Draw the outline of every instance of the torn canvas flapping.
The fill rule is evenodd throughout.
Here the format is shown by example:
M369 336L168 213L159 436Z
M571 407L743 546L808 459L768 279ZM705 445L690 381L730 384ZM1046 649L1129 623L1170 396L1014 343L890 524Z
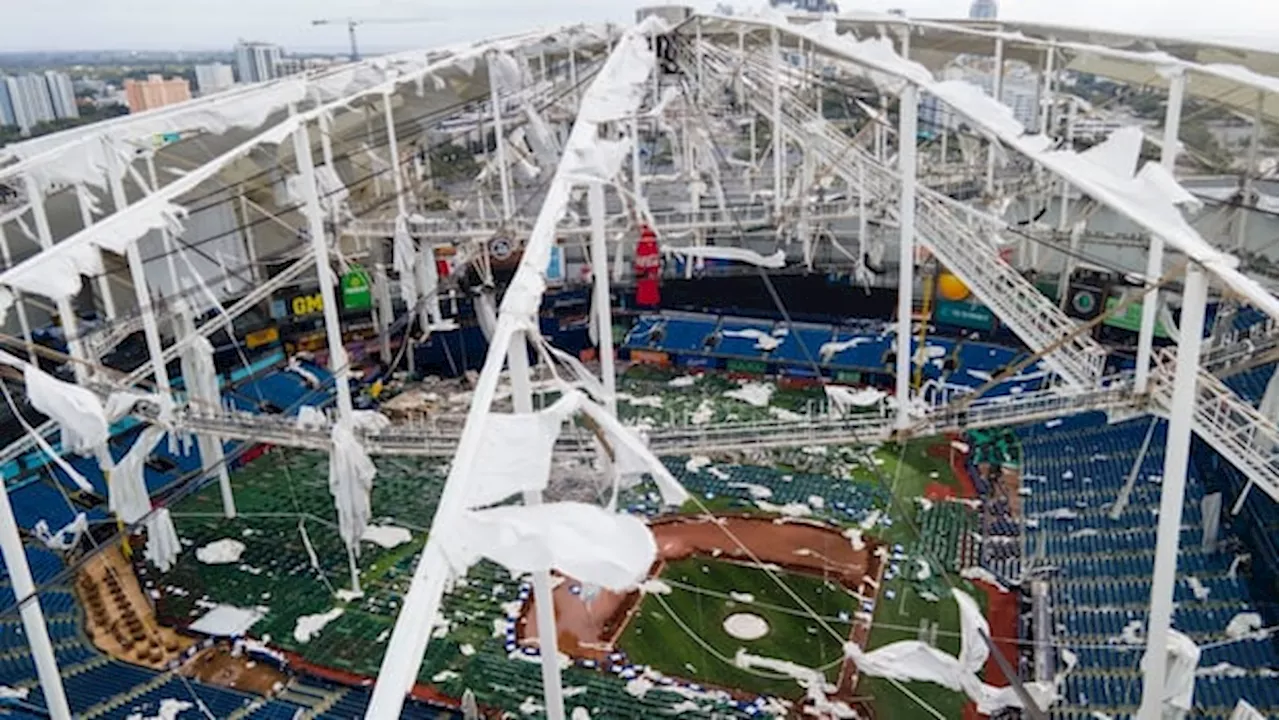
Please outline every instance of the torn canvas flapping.
M514 574L555 569L580 581L619 591L633 587L645 577L656 557L656 545L649 527L640 519L630 515L614 513L598 506L572 502L562 502L530 506L507 506L468 512L454 527L444 543L446 555L459 574L483 557L501 564Z
M979 713L986 715L1007 707L1014 708L1022 707L1022 701L1012 686L998 687L985 684L979 675L989 656L989 648L982 635L989 635L989 626L981 610L971 597L953 588L952 593L959 607L961 642L959 656L953 656L921 641L898 641L866 653L854 643L846 643L845 652L864 676L889 678L903 682L914 681L932 682L956 691L962 691L976 703ZM1053 682L1023 682L1024 688L1042 710L1058 700L1057 685L1065 677L1064 672Z
M27 364L24 369L24 379L27 389L27 394L32 406L58 423L62 431L64 449L83 454L91 452L105 443L108 437L108 425L102 403L94 393L82 387L56 379L33 365Z
M146 559L162 572L167 572L173 565L181 551L181 544L173 521L167 508L158 508L146 519L147 543L145 553Z
M55 533L50 531L47 521L43 519L39 520L32 529L32 534L49 548L53 550L64 551L74 548L78 543L81 536L88 528L87 515L81 512L70 522Z
M480 447L469 481L468 507L475 508L491 505L520 492L539 492L546 488L549 479L553 449L563 423L578 406L578 397L565 396L547 409L532 413L489 413L485 418Z
M358 556L360 539L371 516L370 492L377 470L365 449L355 437L348 422L341 421L334 423L332 430L329 469L329 489L334 499L339 521L339 532L348 548Z
M664 249L666 253L692 258L720 260L735 262L739 262L770 269L780 269L786 266L786 255L784 250L778 250L770 256L764 256L759 253L745 248L707 245L702 246L668 247Z

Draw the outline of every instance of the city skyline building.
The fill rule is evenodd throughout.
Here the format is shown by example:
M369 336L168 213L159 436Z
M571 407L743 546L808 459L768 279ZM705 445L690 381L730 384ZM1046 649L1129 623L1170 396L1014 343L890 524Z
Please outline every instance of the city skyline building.
M72 80L68 74L56 71L45 71L44 76L55 118L78 118L79 114Z
M136 113L185 101L191 99L189 83L181 77L165 78L157 74L152 74L144 81L129 79L124 80L124 89L126 97L126 103L131 113Z
M0 126L13 126L17 125L13 100L8 87L7 78L0 77Z
M42 76L30 75L20 75L5 78L13 109L14 125L18 126L23 134L27 134L36 124L53 120L52 104L48 96L47 87Z
M997 19L999 6L997 0L973 0L969 9L969 19L990 20Z
M215 93L226 89L235 84L235 80L232 67L224 63L214 63L195 65L196 88L198 93L203 96Z
M262 82L273 79L278 76L282 53L280 46L268 43L239 40L234 49L237 80L244 83Z

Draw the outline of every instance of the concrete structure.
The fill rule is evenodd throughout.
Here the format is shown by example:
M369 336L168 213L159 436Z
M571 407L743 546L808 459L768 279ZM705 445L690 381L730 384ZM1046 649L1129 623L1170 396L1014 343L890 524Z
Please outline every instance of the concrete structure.
M132 114L185 101L191 99L189 84L185 79L176 77L165 80L161 75L153 74L145 81L127 79L124 83L127 104Z
M267 43L245 41L241 39L234 48L237 80L244 83L261 82L272 79L278 76L278 67L281 61L282 50L279 46Z
M54 71L45 71L44 76L55 117L60 119L65 118L78 118L79 114L75 98L74 88L70 77L65 73Z
M228 88L235 84L235 79L231 66L223 63L212 63L195 66L197 92L202 96L218 92Z
M329 58L311 57L304 58L300 57L280 57L276 64L276 76L281 77L298 74L311 70L325 68L333 65L335 61Z

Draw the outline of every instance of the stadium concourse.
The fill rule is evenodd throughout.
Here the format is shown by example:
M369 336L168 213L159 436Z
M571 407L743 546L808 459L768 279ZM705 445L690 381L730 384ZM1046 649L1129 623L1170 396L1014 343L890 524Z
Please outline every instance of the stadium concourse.
M252 86L0 148L0 212L4 484L0 505L0 718L226 719L511 717L1156 718L1250 719L1277 716L1277 342L1275 164L1256 139L1276 118L1276 53L1057 27L916 20L896 15L710 15L665 6L624 27L568 27L384 57ZM1129 126L1091 145L1076 141L1069 79L1083 74L1168 93L1160 138ZM1220 107L1252 122L1254 142L1225 202L1179 134L1182 107ZM1032 74L1044 96L1029 122L970 84L942 79L949 64L981 55Z

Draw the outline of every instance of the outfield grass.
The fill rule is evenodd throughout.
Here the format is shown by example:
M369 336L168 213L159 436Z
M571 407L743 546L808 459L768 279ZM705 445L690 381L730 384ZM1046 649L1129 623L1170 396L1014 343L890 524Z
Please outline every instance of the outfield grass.
M954 477L947 457L933 457L928 453L930 447L945 446L949 442L941 437L908 441L905 446L887 445L877 450L875 456L885 462L878 466L878 472L891 489L894 497L889 513L894 522L892 526L884 529L879 536L889 543L911 544L917 540L915 525L916 498L923 497L926 487L935 482L953 489L959 494L962 484Z
M886 446L875 453L885 462L877 468L893 489L894 501L888 512L895 523L879 533L883 540L911 548L918 543L917 498L923 496L926 487L936 482L959 492L962 485L953 475L947 458L930 456L930 447L946 446L948 441L941 438L911 440L904 446ZM935 602L922 599L910 578L915 562L909 559L901 563L904 574L883 583L866 649L872 650L896 641L918 639L918 629L922 621L938 624L937 648L956 655L959 650L959 619L957 604L946 596ZM874 697L878 715L896 720L933 720L935 716L888 680L863 677L856 688L859 695ZM932 683L904 683L905 688L948 718L961 718L965 700L962 694ZM953 576L961 589L970 593L985 610L986 597L968 582Z
M803 691L793 679L766 678L736 667L716 656L731 660L740 647L761 656L793 661L808 668L830 665L826 674L834 681L838 676L843 640L850 632L849 622L838 619L841 611L851 618L858 601L837 584L812 576L783 572L777 575L843 638L837 642L762 570L727 562L697 557L669 564L660 578L673 586L671 594L646 596L634 619L624 632L619 644L632 662L651 666L667 674L709 684L784 697L798 697ZM756 641L744 641L728 635L723 628L724 618L743 611L758 615L768 622L771 632ZM747 593L754 597L753 602L741 602L726 597L731 593Z

